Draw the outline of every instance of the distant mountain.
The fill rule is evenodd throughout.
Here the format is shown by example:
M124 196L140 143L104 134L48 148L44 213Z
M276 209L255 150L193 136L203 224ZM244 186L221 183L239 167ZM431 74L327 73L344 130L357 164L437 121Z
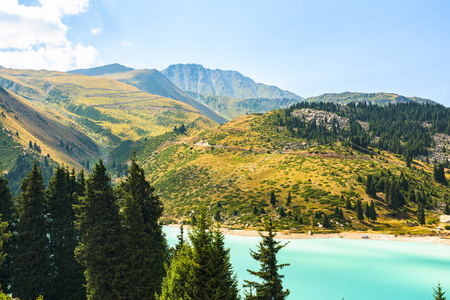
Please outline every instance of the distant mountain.
M227 71L216 69L213 70L205 68L201 65L197 64L174 64L160 72L174 83L179 88L187 92L210 96L223 96L241 99L260 98L277 99L284 98L301 100L303 98L291 92L282 90L275 86L266 85L261 83L255 83L251 78L247 77L236 71Z
M312 97L305 99L305 101L312 102L332 102L344 104L355 102L369 102L373 104L385 105L391 103L406 103L410 102L423 103L437 103L431 100L415 97L407 97L391 93L367 93L347 92L342 93L327 93L316 97Z
M193 98L175 86L175 85L156 69L151 69L135 70L119 64L115 64L89 69L80 69L67 72L111 79L123 82L134 86L145 92L177 100L189 105L195 108L202 114L217 123L222 124L229 120L218 114L207 106Z
M76 74L81 74L89 76L98 76L120 72L125 72L134 70L135 69L131 68L115 63L116 64L112 64L93 68L85 69L80 69L68 71L67 73Z
M263 98L239 99L225 96L214 96L189 93L199 101L207 105L215 111L228 118L233 119L237 117L251 113L266 113L272 110L286 108L299 102L299 99L277 98L275 99Z

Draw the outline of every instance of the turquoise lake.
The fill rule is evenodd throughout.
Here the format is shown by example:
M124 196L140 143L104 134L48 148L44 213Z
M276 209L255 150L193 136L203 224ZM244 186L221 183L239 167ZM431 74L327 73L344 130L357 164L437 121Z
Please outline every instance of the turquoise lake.
M289 299L328 300L334 299L357 300L388 300L393 299L423 300L432 299L433 289L439 281L447 292L446 296L450 299L450 246L430 244L386 241L336 239L313 239L311 240L290 240L288 245L279 252L279 262L292 264L281 271L285 276L283 285L291 291ZM244 279L256 279L248 274L247 269L258 270L259 266L250 256L249 249L255 250L259 237L225 236L226 246L231 249L231 261L239 280L241 290ZM175 244L179 230L175 228L165 227L164 232L170 245Z

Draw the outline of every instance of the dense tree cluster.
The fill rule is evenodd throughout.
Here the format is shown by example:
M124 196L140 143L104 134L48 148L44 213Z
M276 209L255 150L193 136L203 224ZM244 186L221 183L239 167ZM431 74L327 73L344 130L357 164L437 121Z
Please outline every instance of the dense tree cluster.
M351 103L345 106L333 103L313 102L300 102L286 109L283 115L279 115L275 121L276 126L285 126L292 136L308 139L312 139L325 143L344 139L349 142L351 146L357 149L371 146L409 157L428 154L427 148L433 146L432 134L438 132L450 134L450 109L437 104L400 103L383 106L368 104L361 102L357 104ZM315 118L308 122L292 115L292 111L306 108L327 111L350 120L348 129L339 128L337 120L328 120L331 125L331 129L327 129L324 119L319 123ZM368 130L363 130L359 122L367 122L369 126ZM380 138L374 140L375 136Z

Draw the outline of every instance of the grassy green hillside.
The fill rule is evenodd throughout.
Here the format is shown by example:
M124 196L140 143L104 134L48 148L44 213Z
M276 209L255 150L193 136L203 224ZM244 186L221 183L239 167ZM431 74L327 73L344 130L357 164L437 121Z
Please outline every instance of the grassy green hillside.
M344 230L363 230L396 233L431 233L439 223L438 218L442 211L446 195L450 192L448 186L433 181L433 166L418 160L413 160L411 167L407 167L404 157L371 147L359 152L344 141L322 143L316 139L299 138L292 135L285 126L278 126L278 119L285 115L283 109L262 115L246 115L215 128L191 135L167 135L145 141L148 147L136 148L138 156L165 203L166 221L177 220L189 221L191 216L202 206L206 206L212 217L218 210L224 226L259 228L263 215L273 215L277 220L277 226L281 229L305 232L312 229L326 232ZM408 200L402 208L395 211L388 206L384 192L378 192L376 197L370 197L365 193L368 174L400 182L407 181L409 195L413 193L427 197L426 226L407 226L416 223L417 203ZM363 206L370 201L374 201L378 216L378 221L357 221L355 206L357 200L361 200ZM320 228L324 213L333 221L329 229ZM270 204L270 194L274 190L277 201L275 207ZM336 207L343 210L344 218L339 219L335 212ZM289 191L292 198L290 206L286 204ZM345 208L349 199L353 209Z
M10 91L4 91L2 111L6 117L5 123L11 131L19 132L19 142L24 146L28 146L29 141L36 142L41 146L43 153L47 153L56 160L80 168L84 166L85 161L95 162L100 157L108 157L109 152L124 140L138 140L142 137L155 136L171 130L174 126L187 125L199 119L204 121L195 123L206 129L216 124L203 116L194 108L178 101L146 93L133 86L113 80L56 72L45 71L1 69L0 74L0 86Z
M197 101L175 86L174 84L158 71L154 69L152 70L145 69L143 70L133 70L125 72L117 72L110 74L104 74L100 76L103 77L112 79L127 83L136 87L147 93L158 95L177 100L195 108L196 109L205 116L219 124L225 123L227 119L218 114L207 106Z

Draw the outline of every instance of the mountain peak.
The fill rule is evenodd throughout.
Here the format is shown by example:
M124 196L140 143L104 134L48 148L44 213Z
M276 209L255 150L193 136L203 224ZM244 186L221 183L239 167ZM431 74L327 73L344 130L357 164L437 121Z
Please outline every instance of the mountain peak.
M282 90L278 87L255 82L252 78L247 77L236 71L232 71L206 68L199 64L174 64L161 71L161 72L179 88L187 92L209 96L222 96L241 99L263 98L272 99L280 99L284 98L301 100L301 97L288 91Z
M81 74L91 76L101 76L99 75L118 73L130 71L135 70L132 68L130 68L120 64L116 63L112 64L86 69L79 69L68 71L67 73L77 74Z

